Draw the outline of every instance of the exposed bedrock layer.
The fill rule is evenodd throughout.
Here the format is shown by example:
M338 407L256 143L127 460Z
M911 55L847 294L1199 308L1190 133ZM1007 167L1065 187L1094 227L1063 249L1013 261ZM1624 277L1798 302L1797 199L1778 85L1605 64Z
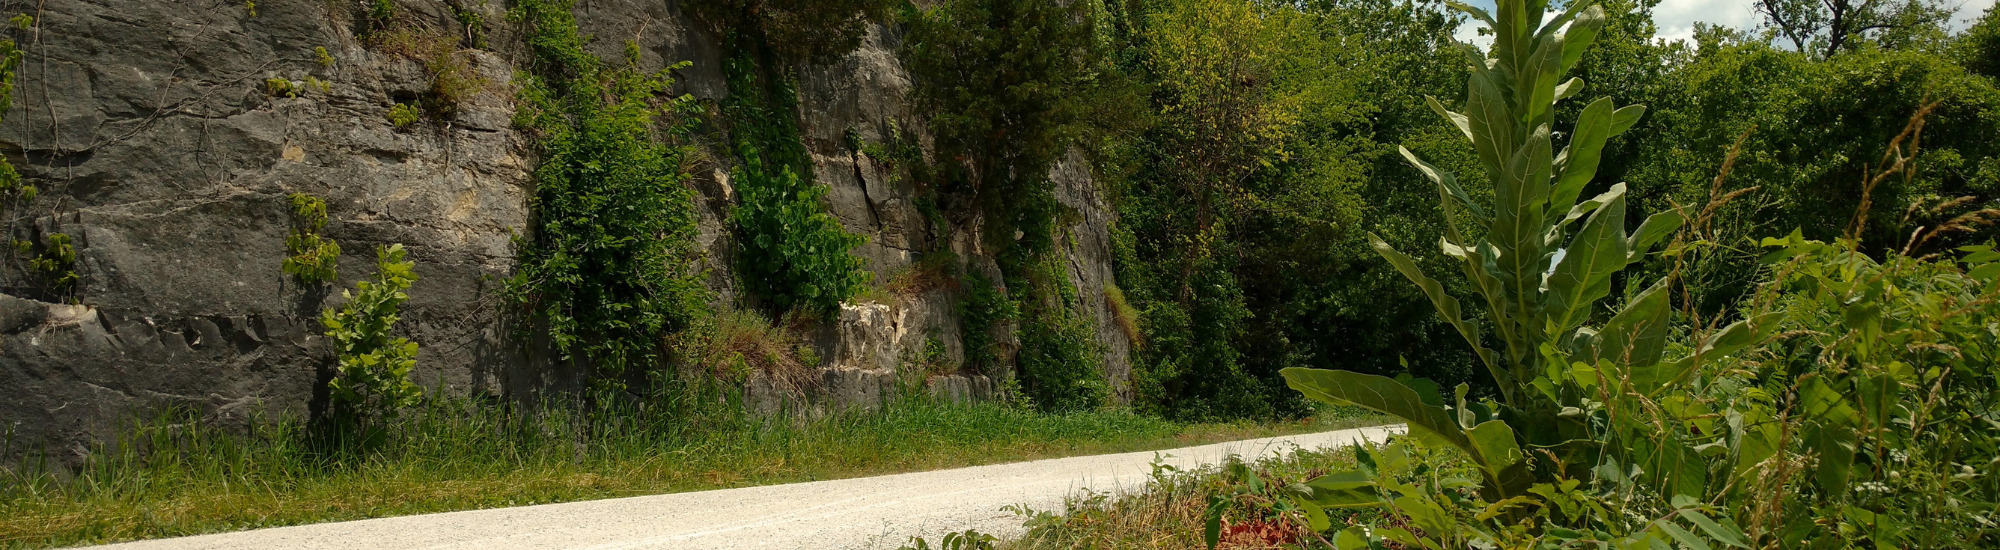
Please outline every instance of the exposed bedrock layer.
M350 1L260 0L251 13L242 1L50 0L0 3L0 13L36 15L34 27L16 33L24 52L11 109L0 124L0 150L41 193L32 203L0 211L13 240L63 232L76 243L78 284L64 297L40 289L17 256L0 273L0 404L0 428L12 431L10 452L41 448L71 457L136 417L169 406L186 406L227 422L305 414L326 367L317 313L372 270L375 246L402 242L421 275L403 312L406 335L421 344L419 382L428 387L518 399L575 387L581 374L528 357L510 335L500 292L514 265L511 236L528 228L533 159L529 141L512 127L512 76L526 56L500 2L459 2L487 22L482 48L455 53L461 66L484 81L443 118L398 129L386 115L392 106L431 94L432 76L424 61L364 42ZM892 126L920 135L922 122L909 100L912 83L897 59L895 30L881 26L857 50L833 62L800 70L801 133L835 217L869 242L856 251L881 281L912 265L919 250L949 248L980 270L993 266L971 228L936 233L915 206L915 190L877 162L848 148L848 135L882 142ZM938 341L949 359L961 358L957 301L948 289L921 289L883 304L849 305L815 341L827 364L820 403L873 406L892 392L896 363ZM586 0L575 11L599 56L622 59L627 40L638 45L645 70L690 61L676 76L680 91L714 102L728 92L720 69L728 51L669 0ZM1111 277L1110 212L1081 155L1072 155L1052 172L1061 200L1081 213L1060 245L1080 297L1100 296ZM331 220L321 233L342 245L338 282L304 288L280 271L289 224L288 195L299 191L326 199ZM733 200L725 151L716 150L692 183L702 194L700 242L718 304L736 300L726 213ZM1126 396L1129 350L1101 299L1083 299L1106 350L1106 377ZM403 16L430 30L463 32L445 1L397 0ZM995 381L962 375L924 382L934 392L957 400L989 397ZM272 78L303 88L298 94L272 93Z

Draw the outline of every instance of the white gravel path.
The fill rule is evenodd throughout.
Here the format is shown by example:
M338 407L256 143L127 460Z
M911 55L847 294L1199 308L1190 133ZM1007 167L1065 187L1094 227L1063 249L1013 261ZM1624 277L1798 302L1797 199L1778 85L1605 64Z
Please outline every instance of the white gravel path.
M1361 440L1378 441L1401 430L1400 425L1240 441L1160 451L1076 457L862 478L329 523L119 544L100 548L147 550L278 548L291 549L422 549L433 550L588 549L810 549L897 548L913 535L932 536L969 528L1004 537L1021 533L1021 518L1000 508L1020 504L1036 510L1060 510L1066 498L1084 491L1119 492L1143 489L1157 455L1165 455L1164 462L1184 469L1219 462L1228 456L1263 457L1299 449L1341 447Z

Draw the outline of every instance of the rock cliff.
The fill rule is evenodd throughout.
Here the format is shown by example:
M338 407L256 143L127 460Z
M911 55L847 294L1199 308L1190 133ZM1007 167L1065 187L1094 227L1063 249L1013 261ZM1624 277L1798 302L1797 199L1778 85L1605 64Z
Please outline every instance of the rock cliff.
M435 67L358 38L355 2L340 0L49 0L0 3L0 14L27 13L33 24L9 31L23 50L11 107L0 126L0 152L42 193L31 202L0 209L10 239L35 240L56 232L72 236L77 256L73 291L57 292L40 286L17 252L0 269L0 395L0 427L12 431L11 450L46 449L73 455L135 417L168 406L190 407L227 422L306 412L326 374L317 313L371 271L376 245L404 243L420 276L401 325L421 346L419 381L427 387L520 399L573 385L573 374L529 359L510 335L499 291L513 267L512 234L527 229L534 160L526 139L511 126L513 74L525 54L500 2L396 0L423 28L478 37L482 46L450 54L475 83L450 114L400 129L385 115L393 105L432 93ZM991 266L969 227L944 244L918 210L910 186L849 145L852 136L880 142L892 126L922 132L909 98L912 84L897 60L898 30L878 25L860 48L835 62L800 69L800 128L833 213L847 229L870 239L856 251L883 282L910 267L920 250L945 245L975 265ZM854 386L835 371L879 377L934 338L951 358L962 357L955 295L940 287L850 306L817 338L832 387ZM682 91L712 103L728 92L719 67L728 52L669 0L583 0L574 10L601 57L620 58L630 40L647 69L692 62L674 74ZM1110 274L1109 209L1081 155L1073 155L1053 172L1061 200L1082 214L1064 244L1070 274L1106 348L1106 376L1125 397L1129 349L1101 298ZM331 220L322 233L344 247L335 292L302 287L280 271L289 224L287 196L297 191L325 198ZM693 183L703 196L701 244L718 304L737 299L730 260L728 153L716 150ZM954 398L991 395L992 381L959 379L929 384ZM465 27L467 12L484 21L483 30ZM278 80L297 91L273 92Z

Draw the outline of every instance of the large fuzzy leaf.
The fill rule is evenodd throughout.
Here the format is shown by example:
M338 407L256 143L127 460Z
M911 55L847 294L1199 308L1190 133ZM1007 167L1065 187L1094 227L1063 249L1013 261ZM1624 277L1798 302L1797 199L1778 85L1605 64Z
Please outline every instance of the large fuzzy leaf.
M1319 401L1337 404L1351 404L1400 418L1405 421L1412 433L1435 439L1476 455L1480 452L1465 431L1460 428L1450 413L1442 407L1427 404L1418 391L1391 378L1343 371L1292 367L1280 371L1289 387Z
M1360 470L1328 474L1314 479L1305 484L1311 492L1307 499L1311 504L1324 508L1345 508L1378 506L1382 503L1379 492L1370 476Z
M1628 264L1639 260L1657 244L1684 225L1685 219L1679 211L1669 210L1650 215L1631 236L1628 242Z
M1626 266L1628 242L1624 233L1624 185L1620 183L1598 198L1605 204L1592 213L1569 244L1565 257L1549 276L1544 310L1548 334L1562 334L1580 324L1588 316L1588 307L1609 294L1611 276Z
M1603 98L1589 104L1582 112L1575 126L1573 136L1567 149L1563 168L1551 194L1549 212L1566 211L1573 206L1586 185L1594 176L1600 164L1602 150L1610 137L1614 109L1610 98Z

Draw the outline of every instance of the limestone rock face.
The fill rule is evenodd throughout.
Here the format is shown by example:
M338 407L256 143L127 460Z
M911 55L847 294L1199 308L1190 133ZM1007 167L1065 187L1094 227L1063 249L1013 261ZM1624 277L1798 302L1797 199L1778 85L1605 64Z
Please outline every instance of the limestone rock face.
M339 291L372 273L376 246L403 243L419 274L400 326L420 345L418 382L427 387L524 399L575 384L577 374L532 361L512 337L500 292L515 263L511 237L529 228L534 160L530 140L512 127L512 75L527 57L499 2L465 2L486 20L485 47L457 54L484 81L447 118L398 129L385 116L392 105L422 96L431 85L424 63L367 45L348 1L259 0L252 16L241 1L47 0L30 30L9 32L27 53L18 73L13 106L0 123L0 151L42 195L30 204L0 208L0 229L16 240L63 232L75 240L79 281L72 293L58 294L40 286L18 256L0 262L0 395L0 430L12 430L15 449L49 449L70 457L138 417L176 406L226 421L308 414L328 372L317 312L342 302ZM850 137L883 142L893 126L921 137L921 119L908 101L912 84L897 59L897 31L878 26L858 50L830 64L800 70L802 132L835 217L869 242L858 250L879 283L910 269L922 250L947 248L984 270L991 264L967 226L940 236L916 207L913 187L850 145ZM901 361L937 342L953 362L962 357L955 290L924 287L879 304L851 305L819 337L829 402L879 403ZM644 70L691 62L675 74L681 91L711 101L726 95L720 42L666 0L579 1L575 13L600 57L622 59L627 41L637 45ZM1072 279L1106 343L1107 377L1126 395L1129 350L1102 302L1103 285L1111 279L1108 209L1080 154L1056 169L1059 198L1082 215L1065 245ZM343 246L337 283L305 288L281 272L291 192L325 198L331 220L322 233ZM692 184L702 193L700 246L707 252L707 278L719 304L735 302L727 150L714 150ZM430 28L462 33L443 0L396 0L407 16ZM948 377L923 384L952 400L989 397L995 383L983 377ZM297 95L270 93L272 78L303 87Z

